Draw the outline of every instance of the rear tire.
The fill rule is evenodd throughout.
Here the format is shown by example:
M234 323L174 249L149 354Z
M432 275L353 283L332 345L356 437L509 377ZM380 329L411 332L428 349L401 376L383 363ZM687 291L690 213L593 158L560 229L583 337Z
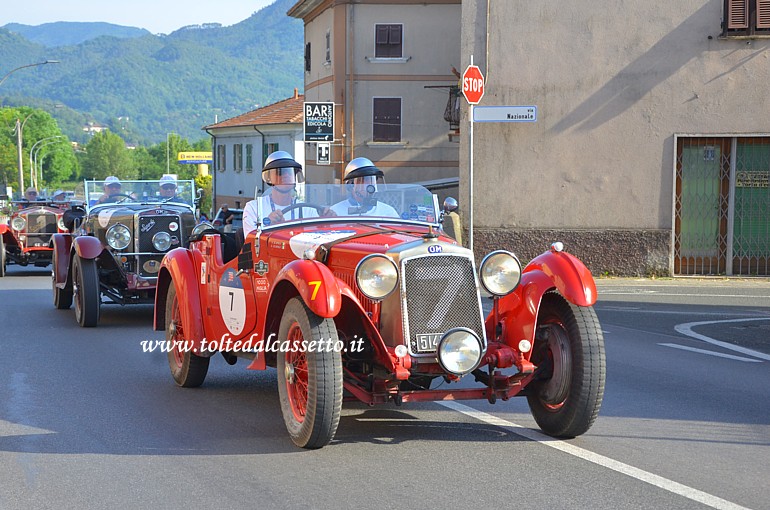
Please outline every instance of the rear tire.
M98 270L95 259L85 259L76 255L73 262L73 292L75 303L75 313L76 319L81 327L95 327L99 321L100 313L100 292Z
M299 447L311 449L321 448L329 443L335 435L340 419L343 394L341 353L317 348L313 350L300 349L294 352L290 349L277 354L278 387L282 413L291 439ZM296 297L289 301L283 313L278 336L280 343L288 339L290 343L317 340L330 341L332 346L337 344L338 334L333 320L322 318L310 311L300 298Z
M168 293L166 297L165 322L166 340L169 346L168 353L168 361L172 376L177 384L182 387L199 387L205 380L211 358L198 356L183 347L191 347L192 343L185 343L184 337L185 329L181 316L179 303L173 280L169 286Z
M538 315L537 334L531 360L541 372L533 382L528 385L527 400L533 416L543 432L554 437L569 438L583 434L591 427L597 416L602 402L605 384L606 367L603 334L593 307L581 307L571 304L556 292L549 292L543 298Z
M52 259L52 281L53 301L56 309L68 309L71 307L73 300L73 291L71 287L67 289L65 281L65 288L60 288L56 286L56 270L58 262L58 257L56 253L55 247Z

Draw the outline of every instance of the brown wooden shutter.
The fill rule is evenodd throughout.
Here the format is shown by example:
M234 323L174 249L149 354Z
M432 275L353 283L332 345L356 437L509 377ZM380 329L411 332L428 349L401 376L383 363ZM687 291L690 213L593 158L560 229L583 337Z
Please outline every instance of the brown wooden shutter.
M744 29L748 28L748 0L727 0L727 29Z
M757 22L756 29L765 29L770 28L770 0L756 0L757 4Z

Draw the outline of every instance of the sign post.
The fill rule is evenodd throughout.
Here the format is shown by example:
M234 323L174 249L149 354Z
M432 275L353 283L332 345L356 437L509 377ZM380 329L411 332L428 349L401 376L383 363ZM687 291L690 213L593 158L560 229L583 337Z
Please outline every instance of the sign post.
M303 111L304 115L304 142L323 141L330 142L334 140L334 102L305 102Z
M468 238L469 242L468 248L473 252L473 136L474 114L474 105L478 104L484 94L484 78L479 68L473 64L473 54L470 57L470 65L467 67L462 76L462 92L469 104L469 120L470 124L469 135L469 232Z

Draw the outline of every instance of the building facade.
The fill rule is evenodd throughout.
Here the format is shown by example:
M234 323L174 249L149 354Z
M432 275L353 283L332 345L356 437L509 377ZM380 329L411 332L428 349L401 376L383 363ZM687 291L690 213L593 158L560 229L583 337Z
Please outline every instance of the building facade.
M203 128L212 138L213 176L212 180L214 197L213 210L217 211L223 202L234 208L243 208L246 202L254 198L256 189L263 190L261 172L266 156L277 150L283 150L293 155L298 162L304 166L303 109L304 97L296 88L292 97Z
M564 241L567 250L581 257L595 274L654 275L700 275L705 274L770 275L770 196L767 183L770 166L770 65L770 3L764 1L708 0L693 2L630 0L610 6L585 0L546 2L462 0L462 66L469 64L471 54L485 75L485 94L479 106L537 106L537 122L475 122L473 143L474 245L478 252L500 246L513 250L525 261L547 248L551 241ZM469 205L470 169L469 138L461 137L459 202ZM467 126L469 109L464 105L462 126Z
M367 157L381 168L390 182L419 182L442 186L457 186L459 143L450 137L449 125L444 117L449 90L458 80L451 72L452 66L459 66L461 0L401 0L397 1L345 0L300 0L289 10L288 15L304 20L305 26L305 96L307 102L333 102L335 106L335 131L331 149L330 165L317 164L317 143L306 143L307 178L311 182L337 182L341 179L345 164L355 157Z

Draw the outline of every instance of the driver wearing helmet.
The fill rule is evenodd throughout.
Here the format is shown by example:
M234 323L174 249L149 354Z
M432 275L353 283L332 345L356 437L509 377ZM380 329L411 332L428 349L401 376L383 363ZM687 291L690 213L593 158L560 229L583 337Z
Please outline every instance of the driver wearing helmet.
M243 213L243 222L244 236L257 230L258 223L267 226L294 219L318 217L320 213L313 207L291 207L298 203L296 189L296 184L304 181L301 165L288 153L284 151L277 151L270 154L266 159L262 174L262 180L271 187L260 197L247 203ZM261 201L260 205L262 218L259 218L258 205L257 200Z
M332 206L331 210L339 216L374 216L399 217L398 212L391 206L376 199L377 183L378 177L381 181L385 175L368 159L361 156L350 161L345 169L344 180L349 192L349 198Z

